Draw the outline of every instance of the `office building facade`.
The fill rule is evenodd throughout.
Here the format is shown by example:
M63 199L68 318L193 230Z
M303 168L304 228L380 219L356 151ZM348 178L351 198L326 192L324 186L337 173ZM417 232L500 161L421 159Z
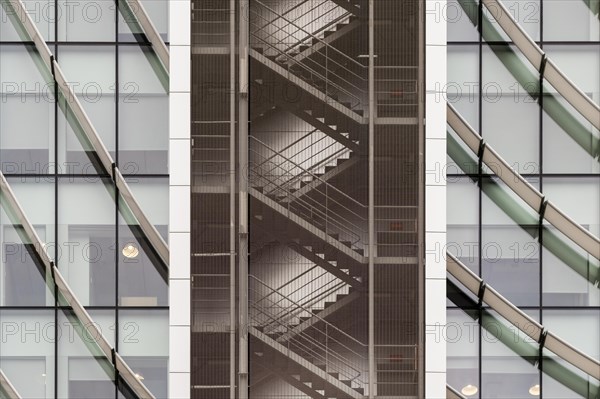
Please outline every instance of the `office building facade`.
M16 398L472 398L597 398L600 378L599 212L600 38L597 1L241 0L135 0L113 1L2 0L0 40L1 113L0 126L2 272L0 276L0 397Z

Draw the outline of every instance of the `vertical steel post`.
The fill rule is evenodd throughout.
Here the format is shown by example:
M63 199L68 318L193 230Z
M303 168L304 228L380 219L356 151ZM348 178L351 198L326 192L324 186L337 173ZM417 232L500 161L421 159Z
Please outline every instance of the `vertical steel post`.
M375 95L375 67L374 14L374 0L369 0L369 21L368 30L369 56L368 79L369 115L368 166L368 227L369 245L368 284L368 356L369 378L369 399L375 398L376 394L376 377L377 379L375 356L375 302L374 304L375 276L374 263L376 254L375 235L375 206L374 202L375 198L374 192L375 176L374 169L375 165L374 160L375 154L374 137L376 112Z
M230 0L230 144L230 163L229 167L230 189L230 253L230 279L229 283L230 327L230 373L229 377L230 391L230 399L235 399L236 390L236 317L236 223L235 194L236 196L236 142L235 138L236 132L236 81L235 77L236 65L236 0Z
M248 398L249 381L248 368L248 346L249 342L248 331L248 208L248 131L249 118L248 116L249 102L249 33L250 4L249 0L239 0L240 13L239 22L239 97L238 101L239 111L238 147L239 171L239 240L238 247L239 253L238 260L239 264L238 283L239 333L239 359L238 382L238 395L240 399Z

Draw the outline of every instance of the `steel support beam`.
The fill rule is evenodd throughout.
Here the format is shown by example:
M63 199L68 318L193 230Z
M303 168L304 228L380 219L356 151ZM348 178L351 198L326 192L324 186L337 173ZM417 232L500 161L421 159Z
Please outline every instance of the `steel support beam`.
M248 194L248 176L249 94L249 26L250 0L239 0L240 13L239 24L239 57L238 122L239 126L238 133L238 167L239 173L238 184L239 190L238 255L238 305L239 311L238 322L239 358L238 381L238 398L247 399L249 394L249 360L248 353L249 339L248 330L249 326L248 315L248 250L249 240L248 217L249 213Z
M368 334L368 361L369 383L369 399L374 399L377 394L376 387L376 379L377 377L375 355L375 261L376 254L375 235L375 158L375 121L377 113L375 98L375 41L374 37L375 33L375 7L374 0L369 0L368 7L368 39L369 47L368 88L369 109L368 124L368 228Z

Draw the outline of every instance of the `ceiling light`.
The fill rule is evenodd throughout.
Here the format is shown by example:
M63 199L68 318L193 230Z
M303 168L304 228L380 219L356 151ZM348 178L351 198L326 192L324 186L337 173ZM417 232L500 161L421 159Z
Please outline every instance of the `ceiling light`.
M530 387L529 392L530 395L535 396L539 396L540 394L540 386L541 385L537 384Z
M128 258L136 258L139 254L139 249L132 243L128 243L123 247L122 252L123 255Z
M478 388L475 386L470 384L463 387L461 391L463 395L469 396L473 396L474 395L478 392Z
M139 380L141 381L145 379L144 378L141 374L138 373L135 373L135 377Z

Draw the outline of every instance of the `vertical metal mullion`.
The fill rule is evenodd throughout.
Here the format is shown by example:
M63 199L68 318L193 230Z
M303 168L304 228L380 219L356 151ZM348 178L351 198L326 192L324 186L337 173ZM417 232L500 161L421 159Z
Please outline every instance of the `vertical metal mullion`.
M376 380L375 343L375 306L374 301L375 279L374 260L376 253L375 243L374 204L374 182L374 158L375 154L374 139L375 121L376 115L375 92L375 66L374 61L375 57L374 24L374 13L375 11L374 0L369 0L369 13L368 31L369 53L368 82L369 100L368 153L368 234L369 238L368 279L368 357L369 379L369 399L375 398L376 394Z
M229 164L230 171L229 175L230 179L230 268L229 294L230 306L230 351L229 355L230 363L230 399L235 399L236 391L236 317L236 216L235 204L236 186L236 141L235 139L236 127L235 121L236 117L236 81L235 77L236 65L235 37L236 35L236 0L230 0L230 166Z
M540 76L539 88L538 119L539 117L538 137L539 141L538 158L539 166L538 164L539 187L540 192L543 193L543 107L544 95L543 84L544 78ZM543 326L543 223L539 223L538 242L538 248L539 254L538 258L539 266L539 298L538 311L539 321ZM543 356L540 356L539 361L538 383L540 387L540 394L543 398L543 371L544 369ZM540 0L540 48L544 49L543 20L543 1Z
M113 185L115 192L115 271L115 313L114 317L115 325L114 331L115 337L114 345L115 351L119 350L119 262L119 198L119 191L115 181L113 179ZM120 83L119 72L119 34L118 23L119 7L118 0L115 0L115 52L115 82L114 84L115 90L115 163L118 168L119 162L119 105L120 101L119 96L120 92L119 87ZM115 369L115 398L118 398L119 387L118 374Z
M239 120L238 146L239 172L239 228L238 245L239 257L238 290L239 312L238 339L239 348L238 395L240 399L248 398L249 379L248 370L248 260L248 177L247 169L248 163L248 128L249 122L248 118L249 106L249 33L249 0L239 0L240 11L239 26Z
M478 126L480 134L483 138L482 121L482 108L483 97L482 93L483 79L483 64L482 60L483 54L483 4L480 0L478 6L478 33L479 37L478 48L478 78L479 82L478 105ZM478 215L478 239L479 243L478 247L479 275L482 276L482 256L483 252L482 247L482 193L483 185L482 170L478 167L477 173L478 179L478 202L479 206ZM478 307L479 328L478 357L478 373L479 397L483 398L482 375L482 329L483 324L482 315L483 317L482 307Z
M58 217L58 190L59 186L58 175L58 103L59 99L58 94L58 84L54 81L54 156L54 218L55 224L54 228L55 240L55 260L58 260ZM55 283L54 286L54 320L55 324L54 329L55 334L54 339L54 397L58 399L58 360L59 350L58 339L59 335L58 318L58 289ZM56 58L58 58L58 14L58 0L54 0L54 53Z

